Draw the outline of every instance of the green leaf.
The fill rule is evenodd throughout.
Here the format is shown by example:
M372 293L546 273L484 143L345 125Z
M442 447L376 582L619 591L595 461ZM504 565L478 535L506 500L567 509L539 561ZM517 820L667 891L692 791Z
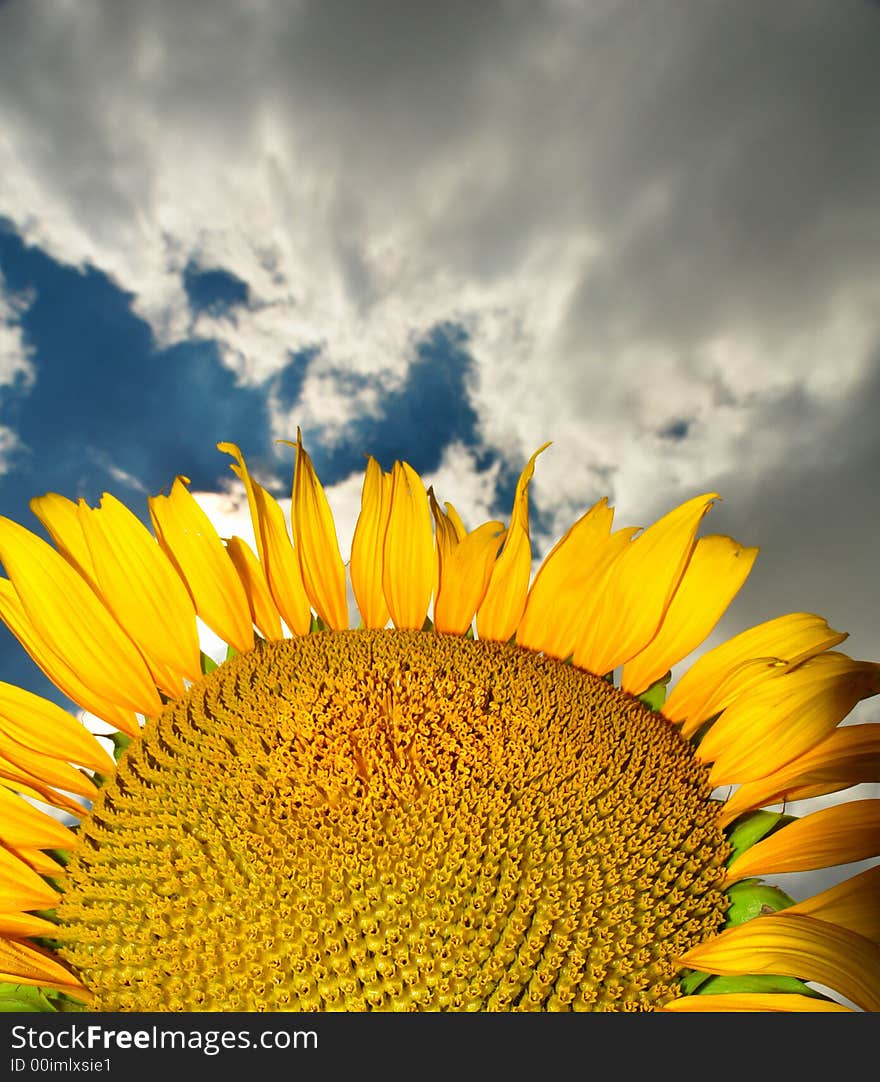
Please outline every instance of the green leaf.
M729 832L728 836L732 849L728 864L753 845L776 830L790 822L794 821L796 817L764 810L758 810L746 814L737 819Z
M683 995L693 995L710 978L710 974L694 970L690 970L683 975L680 981L680 985Z
M12 1013L16 1012L31 1013L55 1013L57 1009L49 998L52 994L34 986L20 985L2 982L0 986L0 1013Z
M131 737L121 732L116 732L112 734L111 739L113 746L113 755L116 762L118 763L122 755L132 741Z
M208 675L214 671L218 666L217 662L203 651L200 653L201 669L203 674Z
M783 993L807 995L816 998L823 998L820 994L800 980L793 977L761 974L761 975L711 976L699 987L698 994L753 993Z
M670 670L637 698L650 709L655 711L659 711L665 703L667 692L667 687L671 679L672 674Z
M761 915L778 912L794 904L794 899L777 887L766 884L757 879L747 879L730 886L726 891L731 903L726 915L726 926L740 925Z

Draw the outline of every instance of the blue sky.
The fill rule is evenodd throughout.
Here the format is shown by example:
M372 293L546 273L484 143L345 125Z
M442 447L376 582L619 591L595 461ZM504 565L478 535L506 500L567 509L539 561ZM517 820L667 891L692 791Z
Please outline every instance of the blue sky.
M94 502L109 489L144 515L147 496L186 474L225 533L243 523L241 493L215 443L234 440L280 498L289 495L292 453L284 443L301 427L346 539L354 524L365 455L410 461L471 523L506 514L519 468L548 439L532 485L535 548L539 554L598 496L610 495L621 523L644 524L698 492L722 493L706 527L762 548L756 568L718 633L792 610L818 611L851 636L846 648L857 657L880 658L877 468L880 463L880 233L879 6L861 0L654 4L625 0L583 5L557 0L441 4L200 0L179 4L5 0L0 18L0 513L34 526L27 501L49 490ZM48 692L41 676L4 631L0 636L0 676Z

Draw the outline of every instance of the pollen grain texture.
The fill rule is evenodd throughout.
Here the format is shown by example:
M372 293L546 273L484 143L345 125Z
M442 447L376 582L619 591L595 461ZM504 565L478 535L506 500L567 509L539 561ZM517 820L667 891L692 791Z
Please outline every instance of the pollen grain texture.
M661 716L597 677L514 646L422 632L342 630L271 642L220 667L148 725L101 791L70 862L58 908L60 953L95 995L95 1009L107 1011L479 1011L652 1010L679 993L675 958L719 930L727 902L722 886L727 846L705 776L690 747Z

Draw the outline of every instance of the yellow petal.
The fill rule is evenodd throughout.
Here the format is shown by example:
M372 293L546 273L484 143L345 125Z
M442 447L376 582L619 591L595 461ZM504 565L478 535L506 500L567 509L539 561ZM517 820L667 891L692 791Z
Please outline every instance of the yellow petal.
M407 463L395 462L392 473L390 514L385 535L383 555L383 591L392 621L397 628L422 629L435 583L436 557L427 495L420 477Z
M525 608L531 568L531 546L527 530L521 524L511 524L507 529L501 554L493 565L489 584L483 600L477 611L477 628L479 639L506 642L515 634Z
M144 660L131 640L88 585L52 547L11 520L0 517L0 556L32 628L52 654L65 659L66 665L102 700L148 715L161 713L162 703ZM89 710L91 705L74 698Z
M295 543L306 591L316 612L326 626L336 630L348 628L348 614L344 565L340 554L335 524L326 496L314 470L310 457L303 448L301 434L298 428L291 515Z
M449 526L457 541L463 540L467 535L467 531L460 516L453 505L449 501L444 501L445 514L443 516L444 520Z
M251 514L258 554L274 603L290 631L297 636L308 633L311 626L311 607L304 585L298 557L289 536L281 507L271 494L251 478L241 453L236 444L222 443L217 447L237 460L231 469L245 484Z
M44 642L29 619L13 586L8 580L0 579L0 617L43 673L73 702L129 735L136 736L140 731L138 720L134 712L102 698L84 683L76 671Z
M849 713L858 701L880 690L880 665L852 660L841 653L827 653L809 659L798 666L760 684L750 692L742 695L723 711L696 749L696 755L702 762L712 762L709 781L713 786L753 781L776 771L823 740Z
M54 935L57 930L57 926L49 921L28 913L0 913L0 938L21 939L31 937L45 937Z
M23 795L39 800L51 806L81 818L84 813L82 805L64 792L55 790L39 776L25 770L6 757L0 752L0 783ZM92 800L97 794L97 788L92 786L89 796Z
M438 544L440 560L439 586L434 606L434 625L437 632L464 635L471 625L476 610L486 593L496 557L504 537L503 523L493 521L485 523L444 551ZM441 534L438 528L438 543Z
M365 628L384 628L390 617L382 586L384 543L391 503L391 474L384 473L376 459L369 457L363 483L360 512L353 535L350 563L350 574L353 593Z
M0 911L24 911L49 908L58 903L58 893L43 878L28 867L5 846L0 846Z
M876 865L818 894L781 911L786 914L802 914L843 927L880 945L880 865Z
M688 951L681 960L682 965L704 972L723 975L766 974L789 976L826 985L868 1012L880 1011L880 947L865 938L832 924L799 914L793 915L780 913L758 917L727 930Z
M720 684L743 663L762 658L775 658L793 664L827 650L848 637L829 628L825 619L810 613L792 613L763 623L741 633L702 655L679 680L667 699L662 711L670 721L687 723L682 730L683 735L692 735L711 715L706 709L706 704L715 694Z
M853 1013L851 1008L833 1001L806 995L782 993L725 993L716 995L708 994L687 996L672 1000L663 1006L662 1011L679 1013L756 1012L806 1012L817 1013L840 1012Z
M155 678L164 667L176 676L165 689L172 696L184 691L182 678L195 681L201 678L200 653L194 605L185 584L158 543L136 515L110 494L104 494L97 509L90 508L81 500L79 508L80 522L91 552L101 595L107 607L149 660L155 659L160 666L151 666Z
M86 1000L90 998L76 977L57 962L50 952L31 944L7 939L0 939L0 981L43 987L68 992Z
M226 541L227 551L239 577L247 597L251 619L265 639L276 640L283 638L281 617L270 592L263 568L248 544L240 537L232 537Z
M619 554L620 543L629 539L617 536L612 548L609 537L614 511L607 506L607 498L602 498L573 525L556 544L543 561L529 591L525 610L517 631L517 644L563 660L572 654L580 631L585 602L591 587L610 558Z
M168 496L160 495L148 499L150 512L157 538L188 589L197 613L206 625L237 651L243 654L254 647L254 635L247 595L230 557L210 519L186 487L182 478L177 477Z
M747 849L730 864L726 879L727 884L749 877L797 871L806 871L854 862L880 855L880 800L866 799L837 804L792 821Z
M0 784L0 842L9 848L26 847L70 849L76 845L75 835L55 818L43 812L9 790Z
M46 529L59 551L92 587L97 590L97 579L90 549L82 530L78 508L75 502L55 493L51 493L30 500L30 508Z
M486 594L477 611L477 632L480 639L506 642L516 633L525 610L531 573L531 549L529 533L528 500L528 487L534 472L536 458L550 445L546 442L529 459L518 480L515 492L511 515L502 550L494 565Z
M41 848L30 846L21 846L15 847L9 846L9 852L27 865L31 869L39 875L57 881L63 880L66 875L66 869L54 859L52 855ZM68 851L72 848L69 844Z
M747 811L772 804L805 799L837 792L855 785L880 781L880 725L875 723L841 726L814 747L764 778L740 785L726 801L719 817L719 823L723 826Z
M24 772L22 779L26 784L32 784L31 779L36 778L42 786L49 786L93 799L96 789L90 778L61 759L36 752L0 733L0 752L3 762L0 766L0 775L9 776L17 770Z
M28 691L0 681L0 732L38 752L100 771L113 767L113 761L94 736L76 719L56 704Z
M732 538L719 535L711 535L697 541L693 553L659 630L646 647L624 665L621 681L622 690L635 694L643 692L701 644L713 630L750 573L758 552L758 548L745 548Z
M630 544L613 564L603 588L602 603L586 635L581 637L574 652L574 664L598 675L606 674L644 649L660 628L692 553L699 523L718 497L714 494L705 494L688 501L656 522Z
M712 719L740 698L752 693L758 686L778 676L793 667L779 658L762 658L749 659L740 663L723 677L704 703L699 712L686 719L680 726L681 736L690 737L705 723L705 719Z

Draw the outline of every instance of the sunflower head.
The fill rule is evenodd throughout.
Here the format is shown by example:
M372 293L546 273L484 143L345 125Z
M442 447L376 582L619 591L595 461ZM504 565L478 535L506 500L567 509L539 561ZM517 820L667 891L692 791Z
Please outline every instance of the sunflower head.
M764 877L863 860L880 852L878 801L850 799L797 819L786 803L875 780L880 748L876 724L840 724L859 700L880 691L879 667L833 650L845 638L814 614L793 612L743 632L701 655L670 689L670 673L707 639L751 570L757 552L728 537L699 534L716 494L693 497L647 528L613 528L613 510L602 499L573 524L533 573L527 495L538 451L523 469L508 519L468 528L405 461L387 471L369 458L349 559L344 562L329 504L298 432L290 513L252 477L236 445L219 444L245 489L256 542L220 537L182 478L148 504L150 526L108 494L96 509L51 493L31 503L52 544L10 520L0 518L0 617L68 701L115 731L113 755L67 710L20 688L0 683L0 976L13 1000L49 1009L129 1011L430 1010L467 1011L876 1010L880 1004L880 920L875 867L797 905ZM219 666L200 652L199 621L229 646Z

